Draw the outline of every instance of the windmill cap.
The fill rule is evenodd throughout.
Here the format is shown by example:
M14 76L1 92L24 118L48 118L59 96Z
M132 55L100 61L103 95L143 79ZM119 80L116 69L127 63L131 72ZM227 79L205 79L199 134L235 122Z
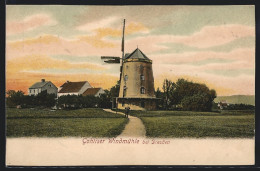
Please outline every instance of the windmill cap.
M131 54L127 55L125 59L128 61L131 59L136 59L137 60L151 62L151 60L138 48L134 50Z

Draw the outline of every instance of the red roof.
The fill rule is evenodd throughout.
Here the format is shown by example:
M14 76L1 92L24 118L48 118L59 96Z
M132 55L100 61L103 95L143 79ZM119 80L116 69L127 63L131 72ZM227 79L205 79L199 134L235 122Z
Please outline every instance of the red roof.
M90 95L96 95L96 93L102 88L89 88L81 95L85 96Z
M81 82L68 82L64 83L61 87L63 88L57 93L68 93L75 92L79 92L84 85L87 81L83 81Z

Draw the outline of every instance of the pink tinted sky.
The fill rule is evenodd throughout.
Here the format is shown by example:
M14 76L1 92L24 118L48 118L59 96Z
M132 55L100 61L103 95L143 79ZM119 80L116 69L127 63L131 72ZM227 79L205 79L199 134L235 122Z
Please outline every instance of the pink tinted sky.
M195 82L205 83L216 90L218 95L232 95L237 94L254 95L255 91L255 33L254 6L118 6L114 7L108 6L11 6L7 6L6 29L6 85L7 89L21 90L27 92L28 87L43 78L52 81L57 87L67 80L74 81L81 81L86 80L96 87L111 88L119 78L119 65L112 65L104 64L99 57L103 55L111 55L120 56L121 52L122 20L126 18L126 30L125 45L126 52L132 52L138 46L153 62L153 67L155 83L155 88L160 87L165 78L175 81L179 78L185 78Z

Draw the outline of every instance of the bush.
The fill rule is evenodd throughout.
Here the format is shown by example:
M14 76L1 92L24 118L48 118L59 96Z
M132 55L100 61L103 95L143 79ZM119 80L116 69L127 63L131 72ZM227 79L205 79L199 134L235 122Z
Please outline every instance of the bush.
M87 108L92 108L101 107L100 104L101 99L92 95L87 96L77 95L67 95L65 96L60 96L58 99L58 107L62 108L63 109L70 109Z
M212 106L212 101L210 99L209 95L205 94L207 93L204 93L200 94L196 94L192 96L186 96L182 99L181 103L183 108L183 110L200 111L210 111Z
M42 91L42 92L37 95L38 96L33 97L35 102L34 104L36 104L36 106L48 107L52 107L56 105L55 94L48 94L47 91Z
M23 108L42 107L52 107L56 105L55 94L48 94L47 91L43 91L36 96L34 96L24 95L24 92L20 91L9 90L7 93L8 97L6 99L6 103L8 107L15 107L20 106Z
M17 91L11 90L9 90L6 92L7 96L6 101L6 105L9 107L16 107L23 104L24 102L24 96L25 98L24 92L20 91L20 90L16 92Z
M108 90L105 90L105 94L101 94L99 100L99 105L98 106L102 108L112 108L112 99Z

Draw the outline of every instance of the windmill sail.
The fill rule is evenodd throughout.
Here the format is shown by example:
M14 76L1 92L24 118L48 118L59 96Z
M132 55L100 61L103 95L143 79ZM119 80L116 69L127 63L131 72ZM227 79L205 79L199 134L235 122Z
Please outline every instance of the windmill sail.
M105 63L120 63L120 57L108 56L101 56L101 59L104 60Z
M121 81L122 71L124 59L124 40L125 26L125 18L123 21L123 25L122 40L122 45L121 49L122 53L122 62L120 68L120 83Z
M122 40L122 45L121 49L122 53L122 58L124 58L124 40L125 26L125 18L123 22L123 27Z

